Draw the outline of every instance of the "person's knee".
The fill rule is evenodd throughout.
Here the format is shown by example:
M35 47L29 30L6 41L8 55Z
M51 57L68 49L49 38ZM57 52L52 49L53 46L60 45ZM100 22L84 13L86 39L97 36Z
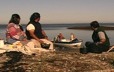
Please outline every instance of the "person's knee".
M41 47L40 41L39 43L37 40L31 40L34 44L35 47Z
M49 44L54 44L50 41L48 41Z

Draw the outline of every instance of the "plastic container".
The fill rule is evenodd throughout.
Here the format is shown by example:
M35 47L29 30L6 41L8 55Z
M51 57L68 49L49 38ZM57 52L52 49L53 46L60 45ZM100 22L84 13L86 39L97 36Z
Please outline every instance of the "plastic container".
M0 48L3 48L4 46L4 40L0 40Z

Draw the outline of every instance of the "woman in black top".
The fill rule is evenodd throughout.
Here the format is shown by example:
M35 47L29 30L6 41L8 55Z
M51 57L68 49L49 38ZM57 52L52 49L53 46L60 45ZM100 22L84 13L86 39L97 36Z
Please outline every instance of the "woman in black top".
M39 24L40 18L40 14L36 12L32 14L30 18L30 20L26 27L26 31L27 39L31 40L31 39L36 41L39 42L41 43L39 44L46 43L50 44L50 45L49 49L53 50L53 43L52 42L48 40L48 38L46 34L42 28L40 22Z

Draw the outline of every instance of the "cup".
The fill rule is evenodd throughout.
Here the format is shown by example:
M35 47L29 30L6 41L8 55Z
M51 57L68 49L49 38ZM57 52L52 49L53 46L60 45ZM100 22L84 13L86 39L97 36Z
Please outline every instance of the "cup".
M4 46L4 40L0 40L0 48L3 48Z

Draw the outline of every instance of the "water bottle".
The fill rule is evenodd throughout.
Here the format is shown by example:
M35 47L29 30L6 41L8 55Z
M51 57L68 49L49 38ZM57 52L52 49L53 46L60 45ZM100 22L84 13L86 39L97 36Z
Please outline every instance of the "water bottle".
M53 40L54 42L55 44L56 38L55 36Z
M71 41L75 38L74 37L72 33L70 37Z

